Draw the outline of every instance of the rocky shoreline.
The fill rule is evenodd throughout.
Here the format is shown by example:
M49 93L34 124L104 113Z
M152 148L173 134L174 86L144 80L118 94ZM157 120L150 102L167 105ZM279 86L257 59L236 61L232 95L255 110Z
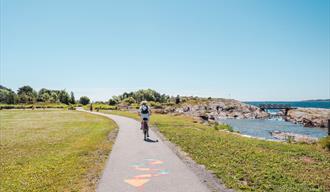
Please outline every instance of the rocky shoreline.
M239 101L231 99L224 99L212 99L200 101L192 102L185 102L177 106L169 106L159 109L155 109L155 112L165 114L184 115L192 117L200 121L215 121L216 119L223 118L246 119L268 119L270 116L270 114L266 112L255 106L243 103ZM286 116L283 116L283 119L297 124L301 124L307 127L315 127L326 128L328 123L327 123L330 118L330 109L308 108L299 108L295 109L291 109L288 111ZM281 114L284 115L284 112Z
M246 104L236 100L230 99L212 99L203 102L193 103L184 103L179 106L175 107L172 106L161 109L156 110L156 112L161 113L167 114L168 113L178 115L185 115L189 116L206 121L213 121L218 118L224 118L247 119L265 119L269 117L269 113L263 111L259 108L251 105Z
M328 119L330 119L330 109L310 108L299 108L295 109L292 109L287 112L287 116L283 118L287 121L304 125L306 127L315 127L326 128L328 125Z

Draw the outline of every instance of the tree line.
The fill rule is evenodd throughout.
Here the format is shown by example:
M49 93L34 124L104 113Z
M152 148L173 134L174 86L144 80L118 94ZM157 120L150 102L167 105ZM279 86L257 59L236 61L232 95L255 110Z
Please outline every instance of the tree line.
M83 105L86 105L90 103L90 99L86 96L82 96L79 100L76 100L73 92L68 93L65 89L63 90L54 90L43 88L38 91L34 90L31 86L28 85L20 87L16 92L4 86L0 85L0 103L5 104L23 104L46 103L61 103L69 105L70 104L75 104L79 103ZM132 104L138 104L142 101L146 101L159 104L172 102L177 104L180 103L180 96L174 97L164 94L162 94L154 90L150 89L141 89L141 90L129 92L125 92L117 96L113 96L112 98L108 100L107 104L112 105L116 105L122 103L131 105ZM104 101L100 103L105 103Z
M110 100L109 98L109 104L111 105L115 105L120 103L124 103L129 104L139 103L142 101L154 102L159 103L167 103L171 102L180 103L180 98L179 94L177 97L170 97L169 95L163 94L151 89L141 89L141 90L129 92L125 92L122 94L117 96L113 96Z
M73 92L68 93L66 90L52 90L44 88L40 89L38 92L28 85L20 87L16 92L8 88L1 85L0 86L0 103L5 104L23 104L46 103L61 103L69 105L70 104L75 104L78 102L85 105L90 103L90 99L88 97L84 96L79 99L79 101L76 101L75 97Z

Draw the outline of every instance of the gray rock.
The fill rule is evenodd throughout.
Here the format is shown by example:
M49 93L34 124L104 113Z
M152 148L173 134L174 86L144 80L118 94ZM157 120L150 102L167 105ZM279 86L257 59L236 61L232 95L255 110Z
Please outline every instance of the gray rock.
M319 127L323 128L327 127L327 122L329 118L330 120L330 109L307 108L306 108L300 108L296 109L293 109L288 111L286 118L287 121L290 121L294 123L298 123L302 124L307 127Z

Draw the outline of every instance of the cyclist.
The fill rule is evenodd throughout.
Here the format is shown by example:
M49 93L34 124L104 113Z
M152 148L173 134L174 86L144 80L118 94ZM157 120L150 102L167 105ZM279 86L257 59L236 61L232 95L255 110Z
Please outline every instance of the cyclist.
M147 101L142 101L141 104L139 111L139 114L141 118L141 129L145 128L143 127L144 125L144 123L145 121L148 127L148 122L150 118L151 112L150 108L147 104ZM147 137L149 137L149 133L147 131Z

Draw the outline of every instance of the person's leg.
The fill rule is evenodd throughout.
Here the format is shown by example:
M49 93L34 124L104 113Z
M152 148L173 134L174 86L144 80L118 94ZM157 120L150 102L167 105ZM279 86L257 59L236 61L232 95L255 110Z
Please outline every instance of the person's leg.
M149 120L146 121L147 137L149 137Z

